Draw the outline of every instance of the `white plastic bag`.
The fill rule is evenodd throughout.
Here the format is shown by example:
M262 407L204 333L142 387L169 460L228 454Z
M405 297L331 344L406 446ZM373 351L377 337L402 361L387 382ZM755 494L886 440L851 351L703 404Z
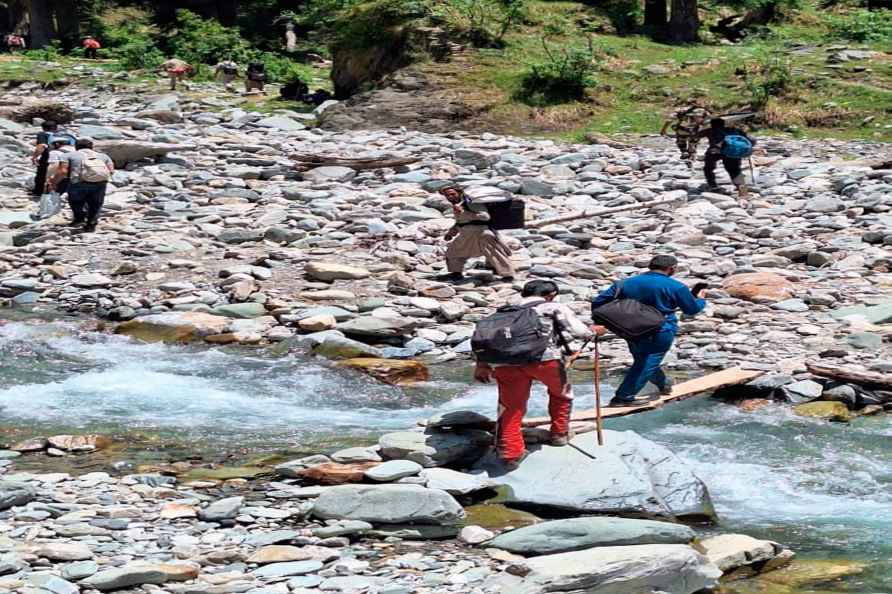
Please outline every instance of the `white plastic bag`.
M38 212L34 219L38 220L42 220L50 218L60 212L62 206L61 195L56 192L50 192L42 195L39 202Z

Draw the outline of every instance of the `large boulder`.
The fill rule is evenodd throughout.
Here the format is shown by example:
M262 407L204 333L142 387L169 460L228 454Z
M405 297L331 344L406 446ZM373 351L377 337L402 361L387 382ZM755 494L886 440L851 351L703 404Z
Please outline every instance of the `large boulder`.
M132 162L148 158L157 158L165 156L169 153L196 149L195 145L190 145L122 140L102 141L96 143L96 150L106 154L120 167Z
M493 591L515 594L543 594L557 592L572 594L639 594L659 592L663 594L690 594L715 585L722 572L704 556L686 544L659 544L628 546L604 547L532 558L526 561L528 572L523 578L506 572L490 579L486 584Z
M413 461L427 468L447 465L459 462L473 462L483 454L492 441L492 436L487 431L473 430L460 433L425 433L413 431L404 431L385 434L379 438L380 454L387 459L404 459Z
M844 319L849 318L858 319L862 319L872 324L887 324L892 322L892 302L889 302L871 306L865 305L859 305L841 308L831 312L831 316L837 319Z
M65 125L74 119L74 110L64 103L54 100L15 97L0 104L0 118L8 119L30 125L34 119L51 120Z
M444 491L426 488L416 485L387 485L383 486L345 485L330 488L321 494L315 503L312 512L316 517L327 520L332 519L360 520L373 523L388 524L403 524L452 525L458 524L465 516L464 510L453 497Z
M508 472L493 453L478 462L477 471L486 471L497 484L507 487L503 502L522 506L554 508L575 513L661 517L712 520L715 514L706 486L685 464L669 450L632 432L604 431L605 446L598 446L594 432L578 436L571 442L573 447L542 446L533 450L517 469Z
M87 587L102 591L109 591L147 584L162 584L170 582L181 582L194 579L198 576L199 566L191 564L162 564L132 563L122 567L103 570L83 580L80 584Z
M330 262L311 262L306 266L305 271L308 276L314 279L326 282L331 282L335 280L353 280L367 278L371 273L366 269L348 265Z
M411 319L403 318L381 318L370 316L361 316L336 325L336 329L348 337L353 339L396 344L401 346L415 328L416 322Z
M198 312L170 312L140 317L120 324L114 332L148 342L189 342L200 341L209 336L224 333L230 323L229 319L225 317Z
M30 486L23 483L4 480L0 480L0 511L6 510L12 507L21 506L28 504L36 498L36 491Z
M789 299L794 296L794 287L788 280L777 274L765 272L737 274L729 277L723 282L723 288L733 297L754 302L777 302Z
M412 360L395 360L371 358L355 358L342 361L339 365L367 374L385 383L392 385L408 385L429 380L429 370L423 362Z
M504 533L487 542L488 546L527 556L545 555L580 550L594 547L657 544L688 544L694 540L695 534L692 529L684 525L648 520L608 517L582 517L552 521L521 528Z
M747 535L735 534L724 534L702 540L700 544L708 559L721 570L725 572L741 567L771 560L778 556L784 549L781 545L773 541L759 540Z

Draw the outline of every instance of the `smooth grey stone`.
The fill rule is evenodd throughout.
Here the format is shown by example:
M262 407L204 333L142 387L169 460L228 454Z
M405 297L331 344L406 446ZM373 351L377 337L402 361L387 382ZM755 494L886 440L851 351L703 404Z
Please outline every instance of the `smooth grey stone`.
M485 543L485 547L492 547L523 555L545 555L585 549L595 547L652 544L689 544L696 536L693 530L685 525L647 520L606 517L585 517L552 521L525 527L503 533Z

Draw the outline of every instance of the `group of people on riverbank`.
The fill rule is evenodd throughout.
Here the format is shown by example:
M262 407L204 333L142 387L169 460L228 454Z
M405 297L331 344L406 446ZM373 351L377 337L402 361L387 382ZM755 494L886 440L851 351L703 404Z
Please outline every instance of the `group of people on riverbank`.
M479 323L471 342L476 361L474 379L489 384L494 378L498 387L498 404L496 446L499 457L508 468L517 467L526 455L522 425L534 380L544 384L549 398L548 410L551 419L550 446L566 446L572 438L569 430L574 393L567 374L574 359L589 342L611 331L626 339L634 360L608 406L613 407L638 407L672 394L673 382L660 367L672 346L678 330L677 311L693 316L705 309L705 286L697 285L692 289L674 278L678 265L677 259L669 255L656 255L651 259L648 272L613 283L592 300L593 319L610 325L595 324L588 326L568 307L556 301L561 291L557 282L550 280L531 280L523 286L520 303L503 307L490 317ZM652 325L635 337L621 330L630 316L638 316L641 310L653 316ZM648 383L655 385L655 391L642 393Z
M472 350L476 359L475 380L486 383L496 380L499 393L497 432L497 451L507 467L516 467L526 454L521 427L534 380L544 384L548 390L552 445L561 446L568 444L573 395L568 378L569 363L588 342L611 331L627 340L634 361L608 406L633 407L645 405L672 392L672 379L661 370L661 363L671 348L678 330L677 310L689 316L704 310L706 285L699 284L691 288L673 278L678 268L678 260L670 255L655 255L649 263L649 272L611 284L592 301L593 319L603 322L588 326L566 306L555 301L561 292L558 283L551 280L530 280L523 287L519 304L502 307L492 316L478 323L472 342ZM467 282L462 271L469 259L482 256L503 282L514 281L515 272L510 249L496 230L489 227L491 220L486 203L468 199L457 185L450 184L439 190L452 207L455 224L445 237L451 241L445 253L447 272L441 279L459 284ZM656 392L640 394L649 382L655 386Z
M478 324L471 344L476 359L475 380L486 383L496 380L499 392L497 432L497 452L508 467L517 466L526 454L521 427L534 380L544 384L548 390L552 445L560 446L568 444L573 395L567 375L569 363L582 347L573 349L575 341L588 342L610 331L626 339L634 360L609 405L613 407L638 407L672 393L672 379L662 371L661 364L672 346L678 329L677 311L694 316L705 308L705 285L699 284L691 288L673 278L679 265L676 257L656 254L649 263L649 272L614 283L592 299L592 319L601 322L588 327L569 308L556 302L560 289L553 280L531 280L524 285L519 304L506 306ZM493 225L488 203L467 198L459 186L450 184L439 190L452 207L455 224L445 235L450 242L445 253L447 273L439 279L459 284L467 281L463 271L468 259L480 256L502 281L511 282L516 277L510 249ZM707 138L709 143L704 163L708 191L717 189L715 169L718 162L722 162L744 205L748 192L742 173L742 160L750 154L756 142L740 129L729 127L721 118L713 118L708 129L698 130L684 139L683 156L691 158L698 138ZM641 395L648 382L656 387L656 392ZM738 142L735 151L727 148Z
M102 211L108 184L115 170L113 160L107 155L95 150L93 138L77 137L60 129L55 121L43 121L32 157L32 162L37 168L33 193L41 197L40 212L33 218L47 218L57 213L61 208L62 199L66 197L73 216L69 226L82 229L87 234L95 231Z
M194 75L196 71L195 67L187 62L177 58L171 58L162 63L158 69L166 74L170 83L170 90L176 90L178 85L184 82L187 77ZM244 85L246 93L255 93L266 94L265 87L267 78L265 66L262 62L250 62L244 70ZM241 77L240 67L231 57L227 57L216 65L214 69L214 75L217 80L223 83L225 89L230 92L235 92L233 84L235 80Z

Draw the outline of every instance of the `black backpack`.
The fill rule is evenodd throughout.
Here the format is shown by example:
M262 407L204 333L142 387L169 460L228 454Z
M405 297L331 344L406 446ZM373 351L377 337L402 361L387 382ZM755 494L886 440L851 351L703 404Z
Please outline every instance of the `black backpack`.
M540 361L549 345L551 336L534 308L545 301L538 301L524 305L510 305L499 308L495 313L477 323L471 341L471 347L477 361L489 364L522 365Z
M633 299L621 299L623 280L616 282L616 295L613 300L596 308L592 307L592 318L595 323L606 327L616 335L627 340L637 340L659 331L666 319L665 314L656 308Z
M258 62L253 62L249 64L247 71L247 76L249 80L254 81L265 81L266 77L265 70L265 64Z

